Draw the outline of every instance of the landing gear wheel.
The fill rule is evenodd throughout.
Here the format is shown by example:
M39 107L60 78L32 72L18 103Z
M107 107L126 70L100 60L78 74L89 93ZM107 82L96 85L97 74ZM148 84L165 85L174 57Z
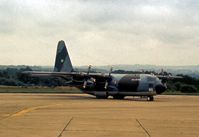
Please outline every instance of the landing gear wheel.
M96 96L97 99L107 99L109 97L107 96Z
M149 101L154 101L154 97L152 96L148 96L147 99Z
M125 96L121 95L114 95L113 98L116 99L124 99Z

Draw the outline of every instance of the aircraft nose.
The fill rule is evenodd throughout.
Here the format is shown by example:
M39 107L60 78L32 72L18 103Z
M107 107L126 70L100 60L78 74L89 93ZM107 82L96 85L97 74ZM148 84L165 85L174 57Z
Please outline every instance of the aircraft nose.
M166 91L166 87L163 85L160 84L156 86L155 89L157 94L160 94Z

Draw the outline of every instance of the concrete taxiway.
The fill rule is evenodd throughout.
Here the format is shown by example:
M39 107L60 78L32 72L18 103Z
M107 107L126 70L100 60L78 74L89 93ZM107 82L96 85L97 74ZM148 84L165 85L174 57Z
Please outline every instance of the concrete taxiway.
M88 95L82 94L0 94L0 137L134 137L132 136L140 137L199 137L199 96L170 96L162 95L156 97L154 102L148 102L143 99L133 98L128 98L124 100L115 100L111 99L105 100L100 100Z

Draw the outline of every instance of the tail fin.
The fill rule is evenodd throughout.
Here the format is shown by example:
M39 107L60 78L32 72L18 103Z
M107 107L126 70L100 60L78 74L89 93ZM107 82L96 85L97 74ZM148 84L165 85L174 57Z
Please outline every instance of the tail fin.
M54 72L69 72L73 71L72 63L71 62L68 52L66 48L65 44L66 43L62 40L58 42L56 57L55 61Z

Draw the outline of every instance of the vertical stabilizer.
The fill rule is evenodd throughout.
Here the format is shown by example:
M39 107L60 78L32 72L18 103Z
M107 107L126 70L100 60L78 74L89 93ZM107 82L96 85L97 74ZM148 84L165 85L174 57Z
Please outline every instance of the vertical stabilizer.
M71 62L67 49L65 45L65 42L62 40L58 42L56 57L55 61L54 72L69 72L73 71L72 63Z

